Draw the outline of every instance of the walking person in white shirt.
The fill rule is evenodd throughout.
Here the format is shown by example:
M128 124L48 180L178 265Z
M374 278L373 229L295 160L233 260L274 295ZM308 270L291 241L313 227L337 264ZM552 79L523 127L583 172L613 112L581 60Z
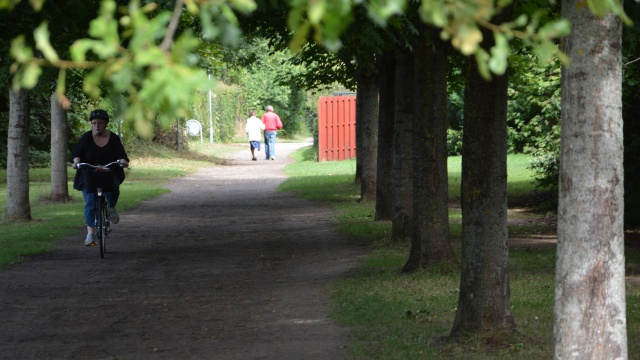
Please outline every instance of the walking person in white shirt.
M248 140L250 144L250 148L253 161L257 161L255 154L255 150L260 151L260 143L262 136L261 131L265 129L265 124L261 120L256 117L256 111L252 110L250 113L250 117L247 121L245 130L248 135Z

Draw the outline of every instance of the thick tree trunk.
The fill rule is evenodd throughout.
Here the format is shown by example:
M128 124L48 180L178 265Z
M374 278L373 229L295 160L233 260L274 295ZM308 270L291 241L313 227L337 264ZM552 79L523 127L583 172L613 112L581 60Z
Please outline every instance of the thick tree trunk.
M29 198L29 139L28 135L29 129L30 104L29 91L22 89L16 92L10 90L10 113L8 135L7 184L7 219L10 221L26 221L31 220L31 216Z
M413 152L412 148L413 138L413 81L414 73L412 53L402 45L396 46L395 60L395 118L393 145L393 203L392 226L392 242L410 241L413 228L412 222L413 202Z
M50 200L56 202L66 202L69 198L67 168L67 113L59 102L55 93L51 97L51 189Z
M562 121L561 162L559 188L558 237L555 287L555 359L628 359L627 349L623 212L623 143L621 47L621 21L611 14L601 18L591 14L589 8L576 1L564 0L562 4L562 15L571 21L573 28L571 33L564 41L563 51L571 58L571 65L562 71Z
M379 64L379 78L380 82L379 91L378 149L377 160L375 221L392 220L393 191L392 180L393 159L394 109L395 94L394 83L395 61L393 52L385 52L381 57Z
M417 27L421 33L414 45L414 63L415 67L414 92L414 114L413 145L414 161L413 184L413 233L409 258L402 271L408 272L440 262L454 259L449 236L447 149L447 60L446 44L440 40L437 32L419 23Z
M468 58L466 62L466 71L462 168L462 189L461 193L462 213L462 245L460 290L457 311L451 334L454 338L466 333L472 333L486 330L507 329L515 328L515 322L510 310L510 294L507 237L507 170L506 166L507 144L507 103L508 75L494 76L490 82L483 79L477 70L477 65L474 58ZM485 31L482 47L488 51L494 42L491 33ZM507 17L506 8L501 15Z
M361 167L361 195L360 200L375 200L376 194L376 176L378 143L379 91L379 80L377 74L360 74L358 77L358 87L361 97L356 100L360 103L360 109L362 116L359 118L360 122L355 125L360 128L361 134L361 142L358 146L357 156Z

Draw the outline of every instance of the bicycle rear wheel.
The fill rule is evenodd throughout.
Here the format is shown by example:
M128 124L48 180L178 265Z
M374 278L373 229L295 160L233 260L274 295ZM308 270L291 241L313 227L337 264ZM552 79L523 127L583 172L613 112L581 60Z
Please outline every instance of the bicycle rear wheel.
M100 254L101 258L105 258L106 248L106 211L107 211L105 202L107 202L103 196L99 196L97 204L98 204L97 214L98 218L97 234L100 250Z

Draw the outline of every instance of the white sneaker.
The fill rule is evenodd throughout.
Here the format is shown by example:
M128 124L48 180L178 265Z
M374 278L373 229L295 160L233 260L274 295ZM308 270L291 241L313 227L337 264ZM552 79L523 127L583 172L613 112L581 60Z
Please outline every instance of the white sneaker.
M119 222L119 215L116 210L115 208L110 208L109 211L111 223L116 224L120 223Z
M95 234L87 234L86 238L84 242L85 246L90 246L95 244Z
M270 158L271 160L275 160L277 159L273 156L271 156Z

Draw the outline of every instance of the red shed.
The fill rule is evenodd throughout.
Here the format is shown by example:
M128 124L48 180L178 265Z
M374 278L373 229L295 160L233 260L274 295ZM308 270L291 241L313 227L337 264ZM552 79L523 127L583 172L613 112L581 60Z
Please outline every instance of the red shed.
M318 99L318 133L319 161L329 161L350 159L356 157L356 133L355 129L356 123L355 119L356 111L356 96L325 96Z

